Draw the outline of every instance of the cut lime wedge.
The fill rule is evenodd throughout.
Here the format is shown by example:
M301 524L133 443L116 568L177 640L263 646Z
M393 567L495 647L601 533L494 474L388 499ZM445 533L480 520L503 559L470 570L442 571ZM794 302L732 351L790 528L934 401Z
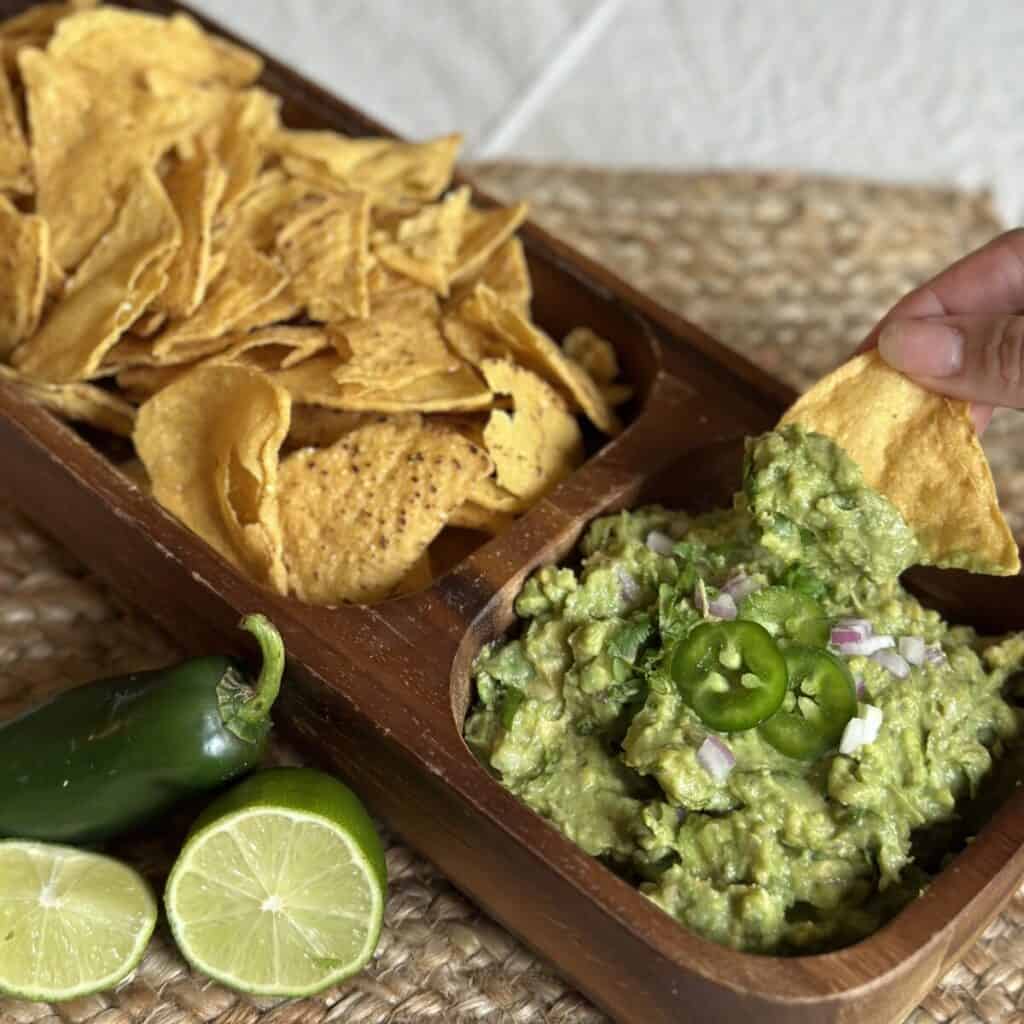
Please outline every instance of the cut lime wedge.
M306 768L275 768L250 777L215 802L197 821L168 879L165 895L167 916L180 951L193 966L225 985L254 995L311 995L359 971L370 960L379 939L386 895L384 852L371 820L356 796L335 778Z
M135 871L103 855L31 841L0 841L0 993L26 999L48 1002L66 1000L113 987L131 972L142 957L156 922L157 904L147 884Z

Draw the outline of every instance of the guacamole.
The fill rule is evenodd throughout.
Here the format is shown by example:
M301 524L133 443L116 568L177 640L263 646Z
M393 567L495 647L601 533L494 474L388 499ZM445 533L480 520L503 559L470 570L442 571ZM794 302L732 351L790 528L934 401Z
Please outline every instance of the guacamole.
M983 641L970 628L950 626L899 586L898 573L919 558L918 542L895 508L863 484L857 466L826 437L790 425L748 442L743 489L730 509L698 517L654 506L598 519L584 536L578 566L543 567L526 583L515 605L523 626L516 637L482 651L475 665L476 700L464 727L469 746L508 789L686 926L729 947L761 953L805 953L838 947L868 935L925 886L929 876L915 861L917 840L927 830L953 820L1020 732L1019 712L1004 697L1005 683L1024 664L1024 634Z

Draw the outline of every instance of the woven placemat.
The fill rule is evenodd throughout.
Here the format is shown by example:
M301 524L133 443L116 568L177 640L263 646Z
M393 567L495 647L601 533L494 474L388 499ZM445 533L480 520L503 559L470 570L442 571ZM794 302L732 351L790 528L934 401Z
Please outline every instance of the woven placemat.
M473 171L488 191L530 197L536 218L798 387L835 363L905 289L999 229L987 200L951 191L899 188L769 175L669 175L487 165ZM387 840L391 889L383 937L373 965L360 976L315 998L287 1002L244 998L191 972L177 956L165 930L160 928L139 970L118 991L55 1006L0 999L0 1024L257 1024L315 1024L333 1019L358 1024L477 1021L588 1024L606 1019L497 925L475 910L434 869L402 844ZM171 641L119 602L55 543L43 537L7 505L0 503L0 717L88 678L168 663L178 654ZM908 1019L913 1024L1024 1021L1024 891ZM121 846L115 852L136 864L158 887L173 857L176 824ZM1016 526L1024 526L1024 488L1015 490L1007 420L992 427L987 443ZM295 760L294 753L278 747L277 760Z

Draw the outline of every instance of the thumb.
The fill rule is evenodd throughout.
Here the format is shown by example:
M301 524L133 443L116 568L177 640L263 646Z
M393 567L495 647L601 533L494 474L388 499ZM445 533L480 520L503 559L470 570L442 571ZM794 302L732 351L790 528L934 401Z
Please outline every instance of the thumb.
M949 396L989 405L1024 409L1024 316L997 315L993 316L963 316L891 321L881 331L878 342L879 354L891 366L913 377L930 389Z

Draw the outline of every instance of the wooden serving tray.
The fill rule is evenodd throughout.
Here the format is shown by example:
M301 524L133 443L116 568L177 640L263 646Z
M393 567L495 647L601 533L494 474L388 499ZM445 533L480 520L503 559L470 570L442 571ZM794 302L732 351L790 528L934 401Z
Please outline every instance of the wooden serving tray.
M289 678L276 715L280 727L351 782L379 814L486 910L560 968L568 978L619 1020L647 1024L697 1017L704 1021L879 1022L898 1020L923 997L1009 898L1024 876L1024 792L1014 795L926 892L876 935L838 953L800 958L761 957L728 951L687 931L511 796L479 764L462 741L461 726L470 698L470 666L478 650L512 624L514 596L531 569L567 555L590 518L652 498L695 509L727 502L739 475L740 437L769 428L792 396L788 389L533 225L522 230L536 291L535 316L554 335L587 323L614 342L638 396L631 424L525 516L423 592L375 606L311 607L255 587L127 480L80 436L8 385L0 385L0 459L7 492L29 515L134 603L146 609L185 647L198 651L239 648L239 614L262 609L278 624L289 650ZM1024 583L936 572L915 577L917 590L952 617L991 628L1024 627ZM285 120L293 126L379 134L385 129L270 59L262 83L283 97ZM0 18L31 6L23 0L0 0ZM128 5L163 13L179 8L169 2L139 2Z

